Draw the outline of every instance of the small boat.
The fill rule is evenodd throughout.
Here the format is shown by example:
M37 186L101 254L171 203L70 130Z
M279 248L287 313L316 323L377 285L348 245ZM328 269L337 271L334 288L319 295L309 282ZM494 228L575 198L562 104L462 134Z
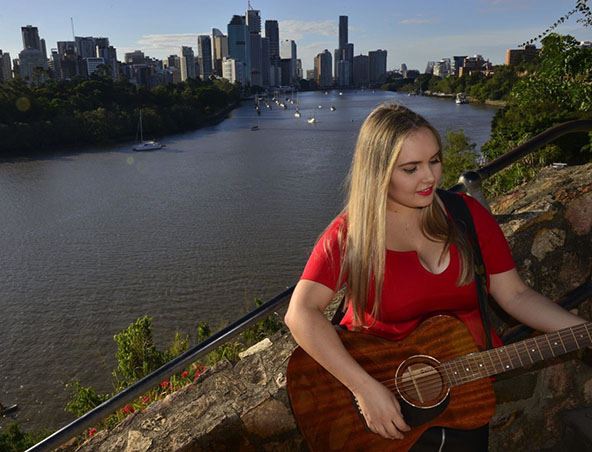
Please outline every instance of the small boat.
M310 118L306 121L311 124L316 123L316 119L314 117L314 116Z
M251 131L254 131L259 130L259 126L257 125L255 125L251 127Z
M150 151L160 149L166 146L154 140L150 141L145 141L143 137L142 114L142 112L140 108L139 116L138 131L139 129L140 142L131 148L134 151Z
M300 118L301 116L301 114L297 109L294 114L294 115L296 118Z
M321 109L323 108L322 105L319 105L318 108Z
M465 94L461 92L456 95L456 98L455 103L458 104L464 104L468 103L468 100Z
M335 106L331 106L330 109L330 111L335 111L336 110Z
M340 90L339 95L340 96L344 95L343 94Z

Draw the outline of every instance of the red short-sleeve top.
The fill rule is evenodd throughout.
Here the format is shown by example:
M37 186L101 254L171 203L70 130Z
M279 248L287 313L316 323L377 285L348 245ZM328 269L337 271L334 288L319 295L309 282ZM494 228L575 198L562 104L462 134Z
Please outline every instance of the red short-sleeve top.
M450 264L441 274L433 274L422 266L415 251L403 252L387 250L380 314L376 320L370 316L374 298L373 288L371 288L367 305L367 325L372 325L362 331L391 340L401 340L411 333L426 318L439 314L448 314L456 316L467 326L478 345L485 347L485 338L476 289L474 280L467 286L456 286L460 268L460 259L456 246L450 245ZM473 198L463 195L473 218L481 250L488 275L505 272L515 267L509 247L503 234L492 215ZM305 267L301 279L314 281L322 284L335 291L339 289L340 259L338 232L346 220L343 216L339 216L332 223L318 241ZM351 302L340 324L350 330L353 325L353 313ZM492 340L495 347L503 344L493 330Z

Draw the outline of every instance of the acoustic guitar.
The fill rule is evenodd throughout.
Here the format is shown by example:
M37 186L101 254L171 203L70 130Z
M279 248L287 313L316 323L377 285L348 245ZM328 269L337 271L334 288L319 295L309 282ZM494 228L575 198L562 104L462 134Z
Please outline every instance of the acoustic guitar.
M387 440L369 431L355 399L351 392L299 347L292 353L287 370L287 387L293 412L300 430L311 452L351 452L355 451L374 452L407 452L426 429L436 426L460 429L473 429L486 424L494 414L495 400L492 384L489 377L592 345L592 322L542 335L501 347L480 352L467 328L458 319L448 316L436 316L425 321L403 341L393 342L366 334L347 331L337 331L347 350L366 371L392 391L400 403L405 420L411 429L402 440Z

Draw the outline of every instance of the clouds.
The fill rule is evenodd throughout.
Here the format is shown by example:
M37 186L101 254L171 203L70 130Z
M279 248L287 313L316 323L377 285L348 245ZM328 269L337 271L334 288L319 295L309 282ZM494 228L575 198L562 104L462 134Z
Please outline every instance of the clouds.
M278 23L281 39L289 39L297 41L306 38L324 36L331 36L333 37L338 35L338 27L335 20L315 21L282 20Z
M411 25L426 24L432 24L440 22L440 18L429 18L425 17L422 15L417 15L417 16L405 19L399 21L399 24Z
M181 46L187 46L192 48L197 55L197 36L201 34L210 34L208 33L178 33L176 34L152 34L144 35L135 42L136 49L141 49L146 55L155 56L162 58L171 54L179 54ZM131 51L129 47L120 49L125 52Z

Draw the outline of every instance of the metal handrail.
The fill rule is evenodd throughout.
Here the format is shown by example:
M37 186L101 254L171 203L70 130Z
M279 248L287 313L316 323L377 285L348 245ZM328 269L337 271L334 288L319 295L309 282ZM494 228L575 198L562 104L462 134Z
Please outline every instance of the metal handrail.
M200 358L238 335L249 327L287 304L296 285L293 285L228 326L193 347L87 413L30 448L25 452L43 452L55 449L76 435L98 423L120 408L144 394L153 387L172 375L179 372ZM480 188L482 181L544 145L567 133L592 131L592 120L577 120L563 123L545 131L518 147L477 170L463 173L458 182L449 191L468 193L487 207L487 203Z
M458 183L451 188L450 190L469 194L480 202L482 205L487 206L487 202L481 190L482 181L489 177L506 168L525 156L546 145L558 138L569 133L580 132L588 132L592 131L592 119L586 120L574 120L559 124L544 131L517 147L492 161L475 171L464 172L461 176Z

